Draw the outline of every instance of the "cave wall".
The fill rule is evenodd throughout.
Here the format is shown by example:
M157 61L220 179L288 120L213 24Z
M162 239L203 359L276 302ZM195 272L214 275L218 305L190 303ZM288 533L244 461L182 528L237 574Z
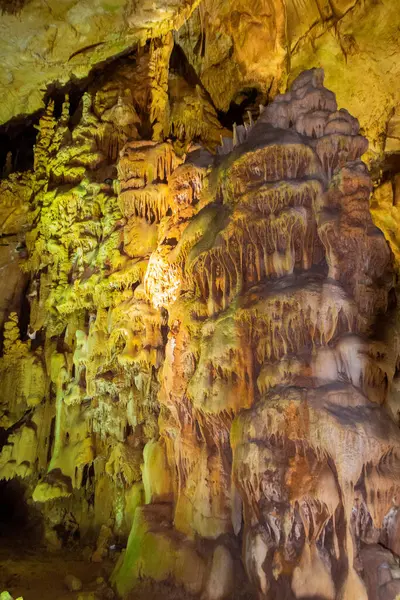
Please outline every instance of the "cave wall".
M398 268L395 55L392 62L395 20L390 3L344 2L298 6L296 2L210 3L205 0L174 34L163 21L163 34L99 69L84 84L54 93L38 116L32 167L22 173L7 153L0 185L0 211L5 252L2 300L3 352L0 363L1 480L21 480L43 517L45 543L53 550L77 540L91 548L91 560L102 561L115 541L126 546L112 576L115 589L122 597L135 589L141 579L171 580L189 593L209 600L230 597L243 587L257 598L392 599L400 592L397 563L399 515L399 334L396 286ZM361 79L355 72L374 43L376 61ZM300 70L326 61L326 81L322 69ZM375 22L375 41L365 32ZM353 29L356 43L345 36Z
M255 3L249 0L216 2L206 0L196 9L191 17L177 32L176 39L184 50L218 109L227 110L231 101L239 102L247 88L255 87L263 100L273 98L278 91L284 92L287 86L304 68L321 67L325 69L327 87L335 91L340 106L344 106L359 118L361 127L370 144L369 151L372 156L383 151L398 151L397 128L399 99L398 78L398 6L393 2L338 0L325 2L318 0L261 0Z
M88 2L44 0L28 0L0 5L0 49L3 59L0 68L0 90L8 99L0 106L0 123L6 123L15 116L33 113L44 106L46 98L44 91L74 81L84 80L94 66L100 68L115 56L129 52L137 46L172 31L217 109L227 111L231 102L240 102L246 89L256 87L263 101L270 100L305 68L320 67L325 68L328 88L335 90L339 103L359 118L362 129L367 136L373 153L398 150L398 67L399 19L396 2L389 0L280 0L241 0L197 1L169 0L161 5L153 2L133 2L122 0Z

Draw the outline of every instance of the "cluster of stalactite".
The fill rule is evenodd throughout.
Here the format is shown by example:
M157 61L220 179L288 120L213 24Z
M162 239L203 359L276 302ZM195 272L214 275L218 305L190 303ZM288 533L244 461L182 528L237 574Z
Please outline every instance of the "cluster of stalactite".
M113 539L128 544L113 574L113 586L124 596L143 578L170 580L207 600L229 598L238 581L246 581L258 598L378 599L365 572L373 562L371 553L379 540L395 553L399 505L400 433L397 425L396 370L399 353L396 316L388 302L393 285L390 251L380 231L373 226L368 206L372 183L360 157L367 147L355 119L337 107L334 94L324 88L322 70L304 72L290 90L261 111L259 119L224 142L215 155L188 139L182 154L184 131L203 135L176 103L178 92L174 75L174 129L169 140L162 108L168 110L168 77L153 83L157 62L166 63L169 45L150 47L129 71L128 67L83 95L80 118L71 124L68 97L58 119L51 102L40 121L31 180L24 269L29 279L30 322L22 335L14 312L9 315L4 331L1 384L6 393L0 407L0 424L8 435L0 453L0 478L22 477L45 518L47 544L58 545L57 531L79 531L82 539L93 543L93 560L101 560ZM13 190L25 190L26 176L15 179ZM141 139L150 118L154 139ZM395 574L381 584L398 589ZM216 123L206 147L220 131ZM383 314L389 326L379 327Z

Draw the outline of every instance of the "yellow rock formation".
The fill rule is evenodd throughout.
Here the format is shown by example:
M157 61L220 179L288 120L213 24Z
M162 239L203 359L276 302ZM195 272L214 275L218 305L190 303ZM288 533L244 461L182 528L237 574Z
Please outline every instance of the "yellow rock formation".
M111 584L122 598L134 592L143 579L171 583L201 600L238 599L242 591L258 599L393 600L400 591L400 578L396 576L400 514L400 328L395 285L400 263L398 146L399 15L394 3L300 0L129 2L61 2L30 0L13 10L7 2L0 23L20 45L0 70L0 89L7 87L10 100L1 104L0 120L43 108L28 126L38 129L29 168L23 168L15 150L21 120L0 131L5 144L0 192L0 264L4 280L0 300L2 354L0 358L0 482L18 479L41 516L45 542L53 548L78 542L91 548L91 561L100 562L121 546L127 546L115 565ZM118 58L89 73L92 67L118 54ZM46 99L40 90L50 84ZM30 155L20 142L21 155Z

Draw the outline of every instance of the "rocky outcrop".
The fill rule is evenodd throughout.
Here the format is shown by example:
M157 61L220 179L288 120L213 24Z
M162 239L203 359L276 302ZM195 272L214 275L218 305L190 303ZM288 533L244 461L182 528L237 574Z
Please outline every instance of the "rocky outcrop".
M15 116L31 114L44 107L47 89L50 94L72 80L80 87L86 87L85 79L88 74L92 77L109 60L151 42L160 49L160 38L173 31L177 43L183 50L191 69L197 74L201 87L184 91L193 115L191 128L195 130L204 126L194 115L202 112L204 91L213 104L212 111L206 110L209 119L213 120L215 110L228 111L230 107L269 101L304 69L320 65L326 70L328 87L335 90L340 104L358 116L364 133L369 139L371 160L399 150L398 114L400 102L397 83L399 76L397 53L399 41L399 18L396 3L352 0L258 0L219 0L151 2L130 2L123 0L88 2L44 0L12 1L4 0L1 4L0 34L1 43L0 89L7 100L0 106L0 123L6 123ZM174 126L178 134L182 134L182 107L178 102L173 113ZM168 77L168 70L159 68L154 71L155 79ZM175 78L171 86L178 86ZM357 93L353 92L357 80Z
M101 561L115 542L127 545L113 573L113 587L124 597L143 579L170 580L190 594L209 600L228 598L246 584L258 598L325 598L352 600L371 597L371 589L397 590L396 564L399 496L400 443L397 390L399 348L391 251L368 211L372 182L361 157L368 148L356 118L337 106L335 95L324 87L323 70L304 71L286 91L227 137L214 155L217 135L225 133L206 94L187 79L184 86L176 85L178 73L154 81L154 66L168 62L172 39L165 38L163 46L151 45L131 63L123 60L114 72L91 85L73 116L67 97L58 116L51 101L40 120L33 171L4 178L0 197L20 229L27 227L26 248L20 259L29 278L30 319L26 332L16 312L7 311L1 371L0 423L6 439L0 453L0 479L22 478L43 516L49 546L80 536L83 545L97 537L91 560ZM185 115L187 97L207 126ZM390 564L390 579L380 579L382 562ZM384 557L377 547L378 541L388 548Z
M91 1L70 0L60 3L53 0L23 0L8 2L4 0L0 4L1 17L0 22L1 53L3 58L0 70L0 90L8 99L0 105L0 123L5 123L14 117L33 113L44 106L46 88L62 87L72 79L76 81L85 78L96 65L103 65L108 60L140 46L145 46L147 40L163 36L182 24L199 2L172 0L158 5L151 1L131 2L127 0Z
M399 152L398 117L399 109L397 48L399 41L397 8L393 2L384 2L345 0L292 0L226 1L204 0L188 21L176 34L177 43L182 46L188 59L195 69L217 108L227 111L231 102L238 104L271 101L278 91L285 91L287 82L292 82L303 69L319 66L325 69L328 87L335 90L339 103L359 118L362 129L370 143L369 156L375 159L383 153ZM251 98L251 90L255 91L255 97Z
M25 235L28 226L27 217L29 202L32 196L29 176L19 176L15 174L0 182L0 271L2 279L2 289L0 297L0 326L3 327L8 314L15 311L19 313L21 310L27 279L21 268L23 260L26 256Z

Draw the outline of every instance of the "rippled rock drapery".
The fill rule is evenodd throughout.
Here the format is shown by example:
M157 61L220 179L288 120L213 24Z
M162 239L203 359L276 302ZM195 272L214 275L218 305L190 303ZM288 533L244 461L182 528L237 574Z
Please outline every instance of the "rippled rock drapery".
M396 572L400 461L400 435L394 390L399 352L393 294L392 256L381 232L373 225L368 207L372 184L361 158L368 145L355 118L336 104L335 95L324 87L322 69L303 72L288 91L262 110L257 122L234 128L233 138L225 138L216 155L194 143L182 154L181 140L170 140L163 116L170 108L179 130L200 136L202 128L185 119L184 99L167 95L168 81L141 77L169 59L169 53L153 45L135 64L93 87L83 96L79 123L71 123L67 98L57 119L51 102L40 120L33 173L8 184L22 190L30 176L29 213L21 212L27 232L24 268L29 277L30 322L22 338L14 311L5 323L1 378L3 394L0 418L8 437L0 453L0 478L22 477L45 518L47 543L53 546L79 530L82 541L97 539L91 559L101 561L113 539L128 541L113 574L113 584L121 596L131 592L141 578L170 581L207 600L229 598L238 582L248 581L257 598L394 599L400 588ZM208 122L207 146L212 149L223 130L205 96L198 90L190 95ZM150 113L154 140L143 139ZM386 546L386 554L379 552L378 541Z

